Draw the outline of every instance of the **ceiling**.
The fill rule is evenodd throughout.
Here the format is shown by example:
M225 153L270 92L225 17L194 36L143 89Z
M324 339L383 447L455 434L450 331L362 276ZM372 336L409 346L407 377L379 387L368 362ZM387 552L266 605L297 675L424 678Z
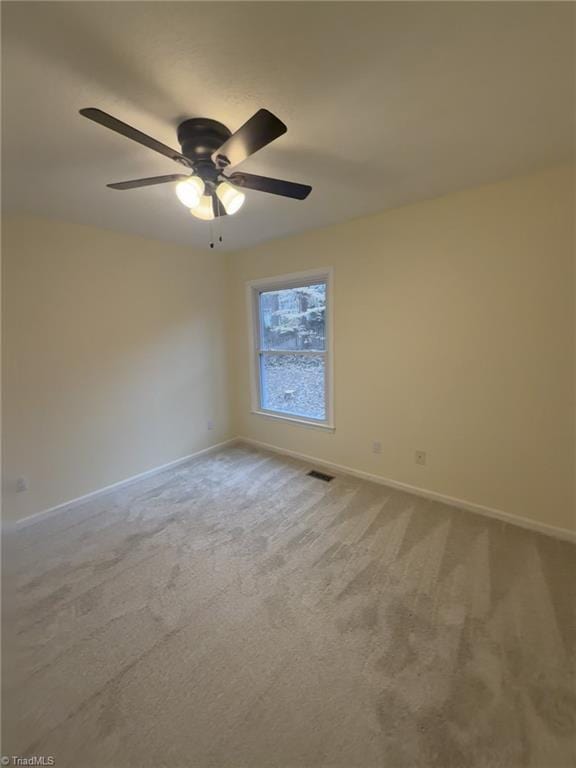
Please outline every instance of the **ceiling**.
M173 184L123 192L108 190L105 183L180 171L176 164L77 115L81 107L96 106L177 149L176 126L185 118L206 115L236 129L261 106L270 109L288 125L288 133L237 168L313 185L313 193L303 203L251 191L241 212L221 222L225 248L234 249L571 160L574 133L573 72L575 6L571 3L422 3L66 2L3 2L3 206L7 211L33 213L207 248L210 225L194 219L175 197Z

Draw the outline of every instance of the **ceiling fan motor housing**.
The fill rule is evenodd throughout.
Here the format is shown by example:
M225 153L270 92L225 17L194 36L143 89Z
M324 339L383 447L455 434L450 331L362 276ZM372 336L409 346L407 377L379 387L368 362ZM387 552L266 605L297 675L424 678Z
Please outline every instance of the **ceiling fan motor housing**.
M177 136L182 149L182 153L194 163L211 161L211 155L225 143L231 135L231 131L226 126L219 122L208 118L192 118L181 123L178 127Z

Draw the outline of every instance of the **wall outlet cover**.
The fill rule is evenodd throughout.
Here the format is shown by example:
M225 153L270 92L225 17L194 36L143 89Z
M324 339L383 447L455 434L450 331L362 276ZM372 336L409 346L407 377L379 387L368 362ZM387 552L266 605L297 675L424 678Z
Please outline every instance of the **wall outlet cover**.
M27 478L23 476L21 476L16 479L16 491L19 492L23 492L28 490L29 484Z
M416 451L415 454L415 463L419 465L426 465L426 452L424 451Z

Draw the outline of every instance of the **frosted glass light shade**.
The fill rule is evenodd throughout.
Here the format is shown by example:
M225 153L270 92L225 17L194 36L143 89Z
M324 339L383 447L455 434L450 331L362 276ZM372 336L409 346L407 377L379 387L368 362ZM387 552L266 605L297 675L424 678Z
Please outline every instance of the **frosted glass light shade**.
M237 189L227 182L221 182L216 189L216 194L229 216L237 212L242 206L245 200L245 194Z
M213 203L211 195L205 195L200 198L198 205L190 209L190 213L197 218L203 220L210 220L214 219Z
M204 181L199 177L193 175L184 180L180 181L176 186L175 190L178 198L182 204L189 208L195 207L199 202L204 190Z

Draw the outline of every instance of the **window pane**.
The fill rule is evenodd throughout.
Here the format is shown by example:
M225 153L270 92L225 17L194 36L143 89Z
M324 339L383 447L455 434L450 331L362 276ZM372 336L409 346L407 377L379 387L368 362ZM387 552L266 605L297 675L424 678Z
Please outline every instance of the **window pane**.
M261 355L261 407L267 410L276 411L288 414L321 420L325 420L325 366L323 356L285 354L277 355Z
M318 284L260 293L261 349L292 350L325 350L325 327L326 283Z

